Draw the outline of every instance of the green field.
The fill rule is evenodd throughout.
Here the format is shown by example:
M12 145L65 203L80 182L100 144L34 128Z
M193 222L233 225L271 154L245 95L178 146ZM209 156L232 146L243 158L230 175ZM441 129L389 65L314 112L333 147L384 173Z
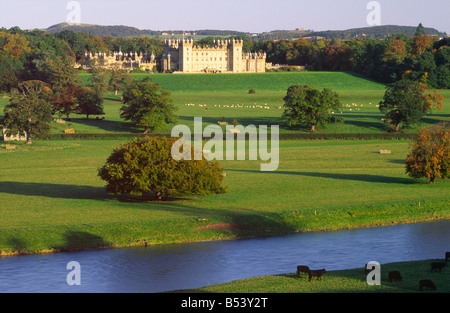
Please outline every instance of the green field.
M310 282L305 275L298 277L295 273L291 273L250 278L196 289L175 291L179 293L185 292L194 293L297 293L421 293L429 293L434 291L424 288L421 292L419 284L419 281L424 279L431 280L437 288L435 292L444 293L450 293L450 278L449 274L450 269L447 267L440 272L436 272L430 273L430 262L442 262L442 260L424 260L420 261L401 262L386 264L381 264L381 285L369 285L366 281L366 275L363 268L331 271L325 273L321 280L312 279ZM391 271L399 271L402 277L402 281L388 281L388 273Z
M169 202L137 201L121 201L107 194L103 182L97 176L97 169L103 165L113 148L125 140L41 140L30 146L18 145L15 150L0 149L0 249L5 254L63 250L148 244L283 234L298 231L330 230L450 218L448 181L439 181L434 187L425 180L414 180L405 175L404 160L408 150L408 142L403 140L381 141L336 140L326 141L280 140L280 164L277 172L260 172L260 161L220 161L226 172L225 183L228 189L227 194L189 198ZM377 153L381 149L389 149L393 154L385 155Z
M405 173L404 161L409 150L409 140L280 140L279 169L275 172L260 172L261 161L220 161L226 172L225 183L228 192L222 195L183 198L176 201L155 201L118 198L106 193L104 182L97 177L97 170L105 163L113 148L124 142L128 133L140 132L119 118L120 97L110 93L105 96L105 120L86 119L75 115L65 124L52 123L52 133L60 134L68 127L82 134L124 134L123 138L108 139L34 140L32 145L16 144L16 150L0 149L0 255L5 255L130 246L281 235L294 232L322 231L449 219L449 181L438 180L436 185L429 185L426 180L409 178ZM193 127L193 117L202 116L205 125L224 119L231 123L235 118L243 125L280 125L283 133L297 132L284 127L281 120L282 110L277 110L288 87L295 84L310 84L319 88L330 87L340 93L344 107L341 115L345 121L318 131L332 133L384 133L385 129L377 105L384 94L385 86L348 73L289 73L200 75L133 74L136 79L149 75L154 82L171 91L178 107L179 123ZM269 292L289 292L299 282L290 274L256 279L251 284L267 284ZM443 111L431 114L423 119L422 126L450 119L450 91L444 89L441 93L446 97ZM210 290L245 290L245 286L233 284ZM350 272L344 275L345 284L359 288ZM328 274L326 278L341 284L340 272ZM0 115L9 99L0 98ZM381 149L392 150L391 154L378 154ZM168 125L164 132L168 134L174 125ZM317 290L331 291L320 284ZM252 87L256 94L247 94ZM257 106L267 106L271 109L262 109ZM84 81L89 77L81 74ZM415 132L417 127L407 131Z
M309 84L321 89L327 87L337 91L340 95L344 106L342 112L335 112L336 116L343 118L343 122L330 125L324 129L318 129L321 133L383 133L386 129L382 120L383 116L376 107L382 99L386 86L349 73L333 72L302 72L298 73L227 74L179 74L175 75L161 74L132 74L135 79L149 77L164 88L172 92L177 106L178 123L193 127L193 116L203 116L204 127L208 124L215 124L223 119L231 123L235 118L241 125L280 125L280 133L306 132L302 130L294 130L286 128L281 118L283 110L274 107L282 107L287 88L292 85L301 84ZM119 117L121 104L120 95L110 93L105 96L104 106L105 114L105 120L99 121L94 119L86 120L84 116L72 114L72 122L64 124L52 123L52 133L62 134L64 129L71 128L75 129L76 133L92 134L141 132ZM450 91L442 89L441 94L445 95L444 110L433 112L424 118L422 126L441 121L450 121ZM0 99L0 117L3 113L3 106L7 103L8 99ZM86 84L90 74L79 74ZM169 133L174 125L168 125L163 132ZM419 126L415 126L405 132L415 132ZM256 91L255 95L247 93L252 87Z

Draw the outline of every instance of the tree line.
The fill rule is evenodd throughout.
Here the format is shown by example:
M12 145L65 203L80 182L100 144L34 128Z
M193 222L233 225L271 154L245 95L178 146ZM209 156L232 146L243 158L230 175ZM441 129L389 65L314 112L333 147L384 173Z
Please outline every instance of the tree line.
M244 40L243 52L264 52L267 56L267 61L275 64L300 65L311 71L351 71L382 83L392 83L402 79L406 74L417 80L424 79L430 88L450 88L450 39L427 35L423 26L419 25L414 36L407 36L403 34L392 35L384 39L354 38L349 40L333 39L329 40L313 38L309 39L301 38L297 40L264 40L252 41L244 35L229 37ZM164 50L164 44L160 39L141 37L128 38L96 35L68 30L52 33L46 33L40 30L24 31L17 27L7 29L0 29L0 91L7 91L16 86L20 81L39 78L39 67L46 58L56 59L61 58L74 62L83 63L86 50L94 53L117 51L128 52L153 53L158 61ZM199 46L211 45L217 37L210 36L199 41Z

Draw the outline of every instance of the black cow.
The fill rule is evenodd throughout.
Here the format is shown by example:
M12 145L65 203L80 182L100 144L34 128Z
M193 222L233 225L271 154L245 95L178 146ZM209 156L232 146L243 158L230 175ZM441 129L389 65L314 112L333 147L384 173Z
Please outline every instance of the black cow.
M310 270L311 269L307 266L303 265L299 265L298 267L297 265L297 276L300 276L300 273L304 273L308 274Z
M427 288L432 290L436 290L436 286L434 284L431 280L421 280L419 281L420 291L423 291L424 288Z
M398 281L402 281L402 277L399 271L392 271L388 273L388 276L389 282Z

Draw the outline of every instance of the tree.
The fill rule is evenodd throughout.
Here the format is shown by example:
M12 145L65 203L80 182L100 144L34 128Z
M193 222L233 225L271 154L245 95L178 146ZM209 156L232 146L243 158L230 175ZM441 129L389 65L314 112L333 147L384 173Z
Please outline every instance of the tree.
M38 72L37 76L47 83L55 93L59 93L62 89L71 85L75 85L79 84L80 80L77 71L74 67L74 59L69 56L64 57L57 55L51 52L49 53L45 52L37 59L33 60L33 64L34 63Z
M287 122L290 127L300 125L304 127L308 127L311 131L315 131L317 126L324 126L333 120L332 111L340 109L342 105L338 94L330 89L326 88L321 91L312 86L306 85L296 85L288 88L286 96L284 97L285 105L285 110L282 117Z
M399 131L402 123L407 127L419 123L424 114L435 108L442 109L442 103L443 97L436 94L425 94L428 90L426 84L408 79L409 78L404 78L394 83L388 85L383 99L380 103L379 110L384 113L386 118L385 121L393 126L395 131Z
M100 67L95 67L91 69L92 75L90 76L89 81L93 90L101 97L103 97L108 91L109 72L105 69Z
M109 81L109 85L111 89L115 92L115 95L117 95L118 91L123 91L127 84L131 83L132 79L131 75L125 71L123 70L117 69L113 69L111 73L111 77Z
M10 105L6 105L4 110L5 116L1 123L3 127L8 128L7 135L26 133L27 140L25 144L32 144L32 136L39 136L48 132L50 128L48 124L52 118L52 113L51 106L49 103L49 98L52 92L51 90L44 82L35 80L30 80L19 83L18 87L21 92L10 99Z
M77 113L78 107L78 100L82 95L82 87L78 85L72 84L67 85L62 87L59 92L55 93L52 98L52 102L54 106L53 110L62 114L66 115L68 121L71 113Z
M176 122L177 117L175 114L176 108L170 92L163 89L158 85L146 80L142 81L136 81L127 87L123 94L123 104L121 111L120 117L130 121L137 127L144 127L144 133L148 133L150 131L155 131L164 129L166 123L172 123Z
M89 87L83 88L81 97L79 97L78 102L79 106L77 108L77 114L85 114L87 119L89 119L89 115L101 115L105 114L103 110L103 98L98 95L99 94Z
M425 177L430 179L430 184L434 184L437 178L450 178L450 124L446 123L440 123L426 128L420 129L416 138L412 143L412 150L407 157L406 162L406 171L412 178L420 178Z
M104 166L99 169L98 174L101 179L107 181L106 190L113 194L124 194L140 196L146 193L153 193L156 198L190 195L204 195L225 193L225 189L222 184L224 178L223 171L218 161L207 161L203 156L201 160L183 160L177 161L171 156L172 147L176 142L176 138L156 137L146 137L133 140L115 148ZM193 146L190 153L194 153Z

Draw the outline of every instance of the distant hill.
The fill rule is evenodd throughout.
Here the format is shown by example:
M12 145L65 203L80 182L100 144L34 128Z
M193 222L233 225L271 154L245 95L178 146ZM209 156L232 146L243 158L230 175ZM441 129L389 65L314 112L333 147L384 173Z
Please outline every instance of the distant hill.
M143 31L137 28L128 26L119 25L109 26L93 25L89 24L71 25L67 23L61 23L49 27L45 31L50 33L54 33L63 31L67 30L77 32L82 32L86 33L90 35L96 35L101 37L108 36L119 37L123 37L138 36L143 34ZM155 36L159 32L155 32Z
M414 36L416 32L417 26L407 26L389 25L384 26L377 26L344 30L341 31L337 30L333 30L313 32L307 35L310 36L318 36L323 37L329 39L339 38L340 39L348 39L360 37L373 38L384 38L390 35L395 34L403 34L409 37ZM444 32L441 32L433 28L424 28L425 34L427 35L444 36L448 35Z
M397 34L403 34L409 37L414 36L417 26L411 26L385 25L387 26L378 26L341 30L314 31L310 30L278 30L262 33L251 33L227 30L196 30L186 31L187 35L208 36L233 36L242 35L246 36L251 40L290 40L305 37L322 37L326 39L335 39L368 38L384 38L390 35ZM76 25L71 25L67 23L59 23L48 28L44 31L51 33L67 30L78 32L84 32L91 35L103 36L124 37L149 36L154 37L164 37L170 35L182 35L184 31L176 30L168 30L164 31L150 30L143 30L133 27L120 25L108 26L86 24ZM441 32L433 28L425 28L425 33L429 35L443 36L447 36L446 32Z
M150 36L154 37L167 36L162 34L183 35L183 30L167 30L163 31L147 30L143 30L133 27L120 25L108 26L95 25L89 24L71 25L67 23L61 23L49 27L44 31L51 33L59 32L67 30L86 33L90 35L96 35L102 37L106 36L121 37ZM186 33L195 34L198 36L229 36L244 35L247 33L228 30L196 30L194 31L186 31Z

